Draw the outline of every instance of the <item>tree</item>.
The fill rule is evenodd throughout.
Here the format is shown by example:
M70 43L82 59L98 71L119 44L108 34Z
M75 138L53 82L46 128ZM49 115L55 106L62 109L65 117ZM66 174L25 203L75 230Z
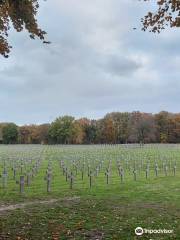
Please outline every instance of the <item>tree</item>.
M127 112L122 113L120 112L112 112L112 113L105 115L111 117L113 119L115 131L116 143L126 143L129 135L129 126L130 114Z
M96 120L92 120L91 119L90 124L87 125L85 129L86 136L86 140L85 143L92 144L96 143L100 143L99 136L100 134L99 133L98 124Z
M30 131L29 127L25 125L26 126L23 126L19 127L19 143L24 144L29 144L30 142L29 138L30 132Z
M157 10L155 13L151 12L147 12L149 13L142 19L143 26L142 30L146 31L148 28L150 32L158 32L158 33L167 26L174 27L180 27L180 1L178 0L156 0L157 2ZM143 0L146 1L151 1L149 0Z
M171 143L180 143L180 114L171 114L170 116L169 114L168 123L168 142Z
M72 129L72 133L71 140L70 140L72 144L82 144L83 142L85 133L83 128L79 121L77 120L75 121L74 121Z
M8 124L6 123L0 123L0 144L4 143L3 142L3 128Z
M130 127L129 142L138 143L136 142L143 143L147 143L154 142L156 141L155 128L154 116L152 114L137 112L133 112L131 113L130 122Z
M156 138L155 137L155 130L154 125L155 127L153 116L151 114L143 113L141 114L141 118L138 122L136 128L136 130L138 138L138 142L143 143L149 143L154 142Z
M48 142L48 138L49 124L43 124L41 125L27 125L19 127L19 142L22 144L47 144Z
M111 143L111 144L116 142L116 138L115 125L112 117L108 115L107 115L100 121L101 125L101 138L103 143Z
M37 12L39 7L38 0L0 0L0 54L4 56L4 57L8 57L11 47L8 42L8 33L12 25L17 32L20 32L24 30L24 28L29 32L30 38L35 39L35 37L37 37L42 40L45 44L50 42L45 41L45 36L46 32L40 29L37 22L36 17Z
M18 142L18 128L16 124L12 123L9 123L3 128L2 133L3 139L3 143L8 144L14 144Z
M65 144L69 144L71 141L73 133L73 131L74 117L68 116L63 116L58 118L53 122L52 123L49 130L49 135L50 139L52 142L53 143Z
M49 131L50 125L50 124L42 124L38 126L39 137L41 145L42 144L48 144Z
M155 115L155 119L157 138L158 142L165 143L169 142L168 141L169 129L169 120L170 114L167 112L163 111Z
M96 142L97 140L97 121L95 120L90 120L86 118L82 118L78 120L79 125L80 123L81 128L83 131L83 140L82 142L86 144L91 144Z

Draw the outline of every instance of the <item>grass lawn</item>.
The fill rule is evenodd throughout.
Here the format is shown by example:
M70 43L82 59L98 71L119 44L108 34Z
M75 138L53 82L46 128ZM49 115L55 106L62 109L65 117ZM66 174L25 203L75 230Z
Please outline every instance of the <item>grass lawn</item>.
M89 154L86 158L91 164L92 169L99 163L99 159L103 159L103 165L97 177L93 175L92 182L92 187L89 186L89 178L86 171L82 182L81 175L81 165L84 158L85 146L82 153L78 147L78 154L74 158L72 149L65 153L61 151L53 153L51 148L45 151L47 157L41 156L43 160L37 174L32 181L31 186L25 186L25 190L23 194L19 194L19 185L13 180L11 166L12 159L7 160L8 178L8 183L6 189L0 189L0 240L11 239L27 240L66 239L116 239L120 240L133 239L180 239L180 173L178 169L179 163L179 148L172 152L164 148L160 151L165 155L170 167L176 158L177 171L174 177L169 168L167 177L161 168L162 162L158 161L159 167L158 177L155 176L154 169L154 159L157 154L153 147L141 150L135 149L127 151L131 153L130 166L134 166L133 158L136 158L136 164L142 163L142 157L146 163L148 157L150 164L150 168L148 179L145 178L145 162L138 171L136 182L132 173L132 169L128 165L122 184L117 173L116 165L119 157L124 168L126 164L125 153L122 149L114 151L112 148L106 150L103 156L99 154L97 148L95 153ZM78 168L77 176L74 172L74 181L72 191L69 187L69 179L67 182L59 165L59 159L63 159L66 165L69 169L73 169L71 159L75 158ZM134 231L136 227L140 227L148 229L162 229L173 230L172 234L144 234L141 236L136 236ZM45 172L50 161L53 174L50 193L46 193L46 181L44 180ZM109 184L105 183L107 179L105 173L109 160L112 160L111 171L109 178ZM25 170L31 169L33 162L28 163ZM4 206L10 206L15 209L3 210ZM17 178L23 174L18 171ZM47 200L47 202L42 202L42 200ZM95 161L90 160L95 158L96 155ZM3 161L1 167L3 170ZM16 163L18 166L18 159Z

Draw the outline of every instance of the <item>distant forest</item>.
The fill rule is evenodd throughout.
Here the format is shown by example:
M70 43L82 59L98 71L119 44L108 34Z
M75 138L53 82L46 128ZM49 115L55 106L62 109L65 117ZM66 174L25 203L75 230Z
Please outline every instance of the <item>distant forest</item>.
M15 123L0 123L0 143L5 144L113 144L136 143L180 143L180 113L171 113L163 111L156 114L137 112L114 112L106 114L103 119L91 120L86 118L76 119L71 116L66 116L58 117L56 120L49 124L17 126Z

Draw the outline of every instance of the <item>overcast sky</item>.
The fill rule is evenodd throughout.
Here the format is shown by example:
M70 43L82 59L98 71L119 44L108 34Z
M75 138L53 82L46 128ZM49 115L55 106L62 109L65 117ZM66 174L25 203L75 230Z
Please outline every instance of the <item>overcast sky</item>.
M0 72L0 122L9 121L22 124L50 122L59 116L67 114L79 117L99 118L108 112L115 111L132 111L137 110L154 113L163 110L174 112L179 112L180 92L180 58L179 51L180 29L168 29L159 35L141 31L141 24L140 20L149 10L153 9L153 5L133 0L50 0L40 2L40 6L38 18L41 27L48 32L48 38L52 43L48 45L44 45L39 41L30 40L26 32L21 33L11 32L10 37L13 47L9 60L1 57ZM133 27L138 27L134 32Z

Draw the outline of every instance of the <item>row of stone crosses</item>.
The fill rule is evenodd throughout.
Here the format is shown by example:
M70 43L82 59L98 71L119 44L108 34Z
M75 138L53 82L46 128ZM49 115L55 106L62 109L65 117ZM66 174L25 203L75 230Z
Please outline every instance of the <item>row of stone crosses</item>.
M89 180L89 187L92 188L93 184L93 179L98 177L99 173L104 172L106 184L109 184L112 173L112 162L113 161L109 160L107 167L103 168L104 160L100 160L92 167L88 161L88 165L84 160L82 163L75 161L71 161L71 168L66 166L65 162L63 160L59 160L59 165L63 175L65 178L66 182L69 182L70 189L73 189L74 183L75 185L75 180L79 172L81 175L81 180L84 180L84 177L87 176ZM25 190L25 186L30 186L32 181L36 176L39 172L42 160L42 157L38 157L34 163L31 158L30 163L33 163L31 168L24 173L24 169L26 168L25 162L22 160L16 165L14 161L11 169L13 173L13 180L15 180L16 184L19 184L19 190L22 195ZM124 182L126 170L132 171L134 181L137 181L138 176L142 171L142 166L140 166L134 162L132 169L127 161L124 167L122 161L117 159L116 164L117 172L120 178L121 183ZM176 162L168 165L165 161L160 167L157 162L154 165L154 172L156 177L158 177L159 173L163 171L166 177L171 171L175 177L177 168ZM52 160L50 160L46 171L44 179L47 184L47 192L51 192L53 176L52 165ZM8 173L6 165L6 161L4 161L2 174L0 174L0 178L2 183L2 188L5 189L7 188L8 178ZM150 175L151 169L150 162L147 162L145 168L145 176L147 180ZM17 181L17 174L19 177ZM19 174L19 170L20 172L20 177Z

